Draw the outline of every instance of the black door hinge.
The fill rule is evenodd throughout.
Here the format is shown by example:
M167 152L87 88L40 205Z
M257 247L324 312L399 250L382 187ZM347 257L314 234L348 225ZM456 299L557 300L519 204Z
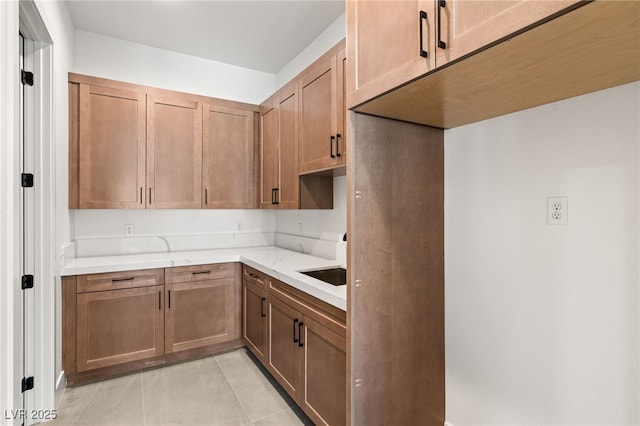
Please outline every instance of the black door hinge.
M21 73L21 81L23 85L33 86L34 84L34 75L33 73L28 71L22 70Z
M32 376L28 377L26 377L22 379L22 384L21 388L23 393L28 390L30 390L34 388L34 377Z
M30 289L34 287L34 276L32 275L24 275L23 274L21 283L21 287L24 291L26 289Z
M21 185L23 188L32 187L34 186L34 175L30 173L22 173L21 176Z

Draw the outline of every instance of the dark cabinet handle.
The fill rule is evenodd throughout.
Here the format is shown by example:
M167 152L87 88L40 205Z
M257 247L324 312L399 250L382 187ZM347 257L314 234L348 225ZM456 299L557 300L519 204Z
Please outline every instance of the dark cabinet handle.
M251 273L248 273L248 274L251 278L258 279L260 278L255 274Z
M143 204L143 189L144 188L140 187L140 204Z
M159 296L159 304L158 306L160 311L161 309L161 291L158 292Z
M192 272L192 275L207 274L208 274L212 271L209 270L205 270L207 271L200 271Z
M129 277L125 278L121 278L111 279L112 283L128 281L132 281L136 278L134 277Z
M261 317L266 317L266 315L264 311L264 303L266 300L267 299L263 297L262 299L261 297Z
M275 188L275 200L274 204L279 204L279 188Z
M341 157L340 149L339 148L339 142L341 138L341 134L337 133L339 134L336 134L336 155L337 157Z
M334 153L333 148L335 137L336 136L332 136L334 135L330 136L330 156L331 158L335 158L336 157Z
M298 345L299 347L303 347L304 345L302 338L302 333L301 335L303 324L304 326L303 322L299 322L298 327L299 344Z
M208 203L208 192L206 188L205 189L205 205L209 204Z
M293 322L293 342L296 343L298 342L298 339L296 337L296 324L298 323L298 319L294 319Z
M424 51L423 40L423 20L426 25L427 21L427 12L423 11L419 11L419 28L420 50L420 56L426 58L428 57L428 53L425 49Z
M168 294L168 307L170 310L171 306L171 292L169 289Z
M149 205L151 205L152 201L152 196L151 198L152 193L152 189L153 188L149 187Z
M441 17L441 10L446 7L446 0L439 0L438 3L438 9L437 18L438 22L437 29L437 46L441 49L446 49L447 45L443 40L442 42L441 31L442 24Z

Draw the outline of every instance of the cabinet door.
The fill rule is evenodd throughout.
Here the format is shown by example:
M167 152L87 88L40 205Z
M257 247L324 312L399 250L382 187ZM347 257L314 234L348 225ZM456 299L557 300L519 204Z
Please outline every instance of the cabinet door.
M278 202L277 207L281 209L299 209L299 203L298 142L298 94L294 84L288 91L284 89L278 105L279 119L279 158L280 164L279 187L276 195Z
M147 208L201 208L202 166L202 104L177 98L158 98L148 94L147 105L147 183L146 200Z
M343 49L337 53L337 112L336 116L337 120L336 149L337 165L346 165L347 153L347 137L348 111L346 103L347 89L347 64L346 49Z
M77 294L77 372L79 372L163 355L164 319L162 301L163 285L138 288Z
M260 117L261 121L260 156L261 160L260 173L260 208L276 208L276 191L279 185L279 152L278 129L278 113L277 109L271 106L261 108Z
M427 72L435 68L434 38L436 21L435 10L435 1L407 0L380 1L376 0L347 0L346 7L347 33L347 55L349 59L349 79L348 104L350 108L356 106Z
M79 99L79 208L125 208L129 209L145 207L142 193L145 183L145 95L137 93L85 84L80 84Z
M243 286L243 337L248 347L260 361L264 363L266 358L267 336L267 317L266 292L255 285L245 282Z
M438 67L488 45L567 8L577 3L577 0L552 0L542 1L520 0L473 1L467 0L447 0L438 4L440 16L440 30L441 38L447 47L437 49L437 57L436 62Z
M300 83L299 140L300 174L329 168L336 165L337 159L336 151L337 123L338 106L337 101L337 64L336 57L332 56L318 63L304 73Z
M268 339L269 343L267 367L289 395L297 402L299 393L299 377L301 358L299 337L303 326L302 321L302 315L295 309L269 294L267 298L269 323L268 332Z
M304 350L303 370L301 374L304 382L301 388L301 395L300 404L302 408L316 424L323 424L335 426L345 425L347 416L346 407L346 339L333 332L305 315L302 342Z
M210 106L205 104L203 122L203 196L205 208L228 209L246 209L255 207L254 194L254 115L253 111Z
M166 296L165 323L165 353L170 353L228 341L233 339L235 323L234 296L233 291L234 279L220 279L216 280L203 281L165 285Z

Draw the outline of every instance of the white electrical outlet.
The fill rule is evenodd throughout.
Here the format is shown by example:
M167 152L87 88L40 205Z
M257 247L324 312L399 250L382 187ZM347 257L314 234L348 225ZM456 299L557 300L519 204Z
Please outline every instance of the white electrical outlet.
M126 224L125 227L125 235L128 236L132 236L134 233L134 225L132 224Z
M568 225L568 197L547 197L547 225Z

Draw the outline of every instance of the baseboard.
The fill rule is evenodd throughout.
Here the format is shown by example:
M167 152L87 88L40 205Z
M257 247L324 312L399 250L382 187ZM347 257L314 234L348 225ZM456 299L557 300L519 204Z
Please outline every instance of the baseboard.
M56 381L54 395L54 404L56 408L60 405L62 398L66 389L66 376L64 371L61 371Z

